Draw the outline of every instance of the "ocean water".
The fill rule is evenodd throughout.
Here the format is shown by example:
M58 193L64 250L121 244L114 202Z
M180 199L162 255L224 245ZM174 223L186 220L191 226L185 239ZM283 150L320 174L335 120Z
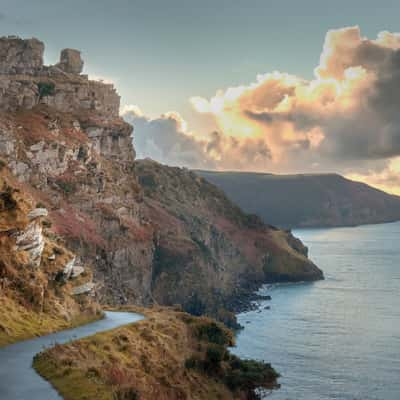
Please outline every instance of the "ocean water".
M272 363L280 374L281 389L272 392L267 398L271 400L320 400L329 399L352 400L400 400L400 223L386 224L347 228L298 230L294 232L309 248L311 258L324 272L326 280L314 283L275 285L263 288L261 292L272 296L272 301L263 301L259 310L240 314L239 320L246 328L237 336L237 346L233 351L240 356L265 360ZM271 306L270 310L263 309L267 305Z

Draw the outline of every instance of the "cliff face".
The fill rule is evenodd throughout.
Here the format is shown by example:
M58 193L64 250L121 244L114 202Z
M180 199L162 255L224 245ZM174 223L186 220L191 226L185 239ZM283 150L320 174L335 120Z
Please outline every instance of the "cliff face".
M309 280L322 278L322 273L307 259L305 249L288 233L267 227L257 218L248 216L232 205L218 189L188 171L166 167L148 161L136 162L131 139L132 127L118 117L119 98L112 86L90 81L80 73L82 66L79 52L68 49L62 52L60 62L55 66L43 66L38 54L34 63L24 64L25 59L18 50L12 58L13 68L0 66L0 82L6 82L0 94L0 154L12 173L30 194L48 210L53 232L64 238L68 247L93 271L97 294L102 302L116 304L123 303L150 304L155 301L165 304L181 303L190 312L218 314L220 308L233 308L235 296L252 289L262 282L276 280ZM20 39L0 39L0 47L11 44L42 54L42 47L35 41L22 44Z
M157 232L157 237L152 284L152 292L155 299L164 304L182 303L185 309L193 313L210 312L215 315L219 313L219 308L234 308L238 298L248 290L252 290L263 282L280 281L300 281L313 280L322 278L322 272L306 258L307 249L289 233L266 225L257 216L244 214L239 208L230 202L221 190L189 170L164 166L150 160L137 161L135 170L140 184L144 191L144 205L148 218L152 220Z
M280 227L312 227L335 226L350 226L376 223L391 222L400 219L400 197L391 195L362 183L349 180L337 174L305 175L277 175L257 173L197 171L198 174L225 191L231 200L248 212L258 214L263 220Z

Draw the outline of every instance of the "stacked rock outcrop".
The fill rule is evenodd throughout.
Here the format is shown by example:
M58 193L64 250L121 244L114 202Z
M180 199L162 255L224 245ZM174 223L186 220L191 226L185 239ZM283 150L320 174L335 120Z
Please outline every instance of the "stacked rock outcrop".
M23 39L13 36L0 38L0 110L14 110L21 107L29 109L40 103L44 103L62 112L71 112L79 110L94 110L107 117L117 117L119 113L120 98L112 84L106 84L102 82L90 80L87 75L82 75L83 63L80 52L74 49L65 49L61 51L60 62L53 66L45 66L43 62L44 44L36 39Z

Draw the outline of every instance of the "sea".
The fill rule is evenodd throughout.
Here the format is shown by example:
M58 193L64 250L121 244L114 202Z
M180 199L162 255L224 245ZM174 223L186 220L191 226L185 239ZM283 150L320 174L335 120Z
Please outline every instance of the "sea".
M279 381L281 388L273 391L264 398L271 400L400 400L400 222L385 224L340 228L294 230L294 234L308 246L310 258L324 271L325 280L311 283L265 285L259 293L272 296L272 301L260 301L256 310L239 314L238 318L244 329L237 335L237 344L233 351L241 357L258 359L270 362L281 375Z

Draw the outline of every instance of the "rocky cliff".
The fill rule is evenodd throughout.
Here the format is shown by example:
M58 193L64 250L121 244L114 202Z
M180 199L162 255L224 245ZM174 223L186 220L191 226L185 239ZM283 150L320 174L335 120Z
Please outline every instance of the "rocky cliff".
M82 263L93 271L96 292L102 302L110 304L132 303L145 305L157 302L164 304L179 303L193 313L223 314L223 308L235 308L235 298L252 290L263 282L278 280L310 280L322 278L322 272L307 259L305 248L288 233L264 225L258 218L246 215L236 207L216 188L187 170L168 168L150 161L136 162L131 135L133 128L118 116L119 98L112 86L88 80L81 72L83 63L78 52L72 49L63 50L58 65L45 67L42 61L43 45L35 39L4 38L0 40L0 83L0 156L13 175L35 200L48 210L53 233L63 238L68 248L80 257Z
M297 227L349 226L397 221L400 219L400 197L391 195L362 183L349 180L337 174L293 175L278 175L258 173L236 172L195 171L201 176L224 190L228 197L246 211L260 215L263 220L275 225L288 228Z
M68 327L100 317L100 310L94 296L91 271L78 261L78 257L64 246L62 239L53 234L49 229L50 223L47 210L40 205L39 209L34 199L8 171L5 165L1 163L0 168L0 346L18 340ZM82 290L90 285L90 290Z
M157 237L151 286L153 297L162 304L183 304L185 309L195 314L210 313L221 317L224 309L240 308L240 299L264 282L283 281L304 281L322 278L322 273L307 257L307 249L289 233L264 224L257 216L245 214L227 198L221 190L189 170L164 166L150 160L136 161L136 174L144 193L143 204L146 215L156 229Z

